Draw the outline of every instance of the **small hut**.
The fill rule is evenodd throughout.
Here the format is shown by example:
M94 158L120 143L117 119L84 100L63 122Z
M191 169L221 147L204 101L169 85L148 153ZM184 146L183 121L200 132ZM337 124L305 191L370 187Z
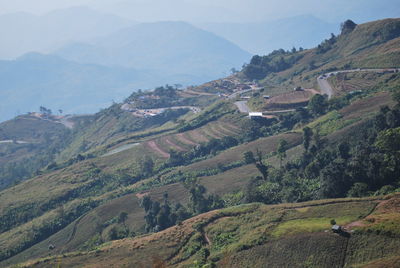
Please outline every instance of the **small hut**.
M336 224L332 226L331 230L335 233L341 233L343 230L341 226L340 225L336 225Z

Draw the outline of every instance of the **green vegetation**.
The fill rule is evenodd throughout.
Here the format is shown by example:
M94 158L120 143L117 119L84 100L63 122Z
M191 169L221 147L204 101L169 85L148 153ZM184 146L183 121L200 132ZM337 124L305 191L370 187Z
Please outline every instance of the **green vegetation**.
M337 256L345 256L348 264L356 267L367 262L387 260L396 256L400 243L397 236L390 235L386 232L371 231L374 227L379 228L380 223L369 221L369 227L355 227L355 232L340 235L329 231L331 218L335 218L338 224L348 224L357 221L385 215L381 209L390 210L398 216L398 212L394 212L400 196L396 195L381 199L353 199L325 200L296 204L287 204L271 206L256 204L241 206L210 212L185 221L178 226L147 236L117 241L98 248L96 254L83 252L65 255L61 259L61 263L67 266L84 261L88 265L98 265L98 258L104 259L102 265L114 264L119 265L149 265L155 257L165 261L164 265L184 267L202 266L206 265L213 266L248 267L257 266L265 263L272 267L280 267L286 264L295 266L299 263L307 263L311 266L324 267L338 266L343 260ZM30 267L42 266L49 267L60 261L59 257L52 257L45 260L39 260L31 263ZM383 249L376 251L376 245ZM131 258L140 254L141 258ZM162 245L170 245L163 249ZM146 264L142 260L148 260Z
M274 51L268 55L262 57L257 55L252 58L249 64L245 67L243 71L247 78L260 80L266 77L268 74L283 71L289 68L298 61L304 56L302 53L296 53L296 51L291 52L282 49Z
M0 124L0 141L4 141L11 140L11 143L0 144L0 190L21 182L31 177L36 174L40 173L39 170L52 163L55 156L67 146L71 140L70 130L67 129L62 125L58 123L39 119L32 116L21 116L12 120L4 122Z
M151 91L133 93L125 102L132 109L165 108L175 106L196 106L202 109L193 113L176 107L154 116L139 117L116 103L94 115L70 118L74 129L68 130L53 118L47 108L43 107L44 118L20 117L0 125L0 139L12 141L0 145L0 180L7 188L0 192L0 266L13 265L30 259L43 258L26 264L32 267L76 266L79 262L89 266L106 266L145 267L154 265L180 267L295 267L300 263L307 267L342 267L344 257L349 267L397 257L399 247L398 202L400 163L400 75L392 72L372 73L364 71L334 75L327 80L334 86L334 97L330 99L315 93L316 77L335 70L376 66L382 68L396 66L398 59L399 20L386 20L360 26L348 20L342 26L342 34L323 41L316 49L293 51L277 50L266 56L254 56L249 64L231 77L186 90L166 85ZM248 88L254 78L263 89L252 94L252 101L258 108L264 104L263 94L279 95L295 88L308 88L301 96L309 105L293 110L253 119L239 113L230 98L222 100L223 95L241 87ZM333 233L329 230L333 223L344 226L343 232ZM39 128L27 131L35 123Z

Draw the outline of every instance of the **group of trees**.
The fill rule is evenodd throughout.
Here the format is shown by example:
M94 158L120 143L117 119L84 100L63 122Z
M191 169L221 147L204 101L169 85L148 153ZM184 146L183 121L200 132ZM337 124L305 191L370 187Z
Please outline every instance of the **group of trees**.
M41 113L48 116L52 114L52 110L47 108L43 106L39 106L41 107L39 108Z
M342 23L341 24L340 29L341 27L341 34L347 34L351 32L356 28L357 24L353 22L354 21L347 19L349 20L347 20Z
M191 215L179 202L172 207L168 199L168 194L164 192L164 199L161 204L157 201L151 199L149 196L145 196L141 201L141 206L146 212L145 219L146 223L145 228L146 232L157 232L163 230L176 224L186 219Z
M316 53L318 54L322 54L328 51L333 48L333 46L337 41L338 38L332 33L331 32L331 37L329 39L325 39L322 43L317 46L317 50Z
M290 161L279 168L270 167L262 161L262 153L257 151L257 158L250 152L244 153L244 161L248 163L254 163L260 172L261 176L252 179L244 192L244 202L259 202L272 203L304 201L323 198L352 197L358 197L376 194L387 194L400 188L400 103L393 108L382 107L379 113L372 119L354 129L337 141L333 142L321 137L318 133L307 127L303 129L303 143L304 151L301 157L294 161ZM276 154L279 158L284 157L285 142L279 144Z
M219 208L223 208L223 201L216 195L212 195L205 196L206 190L204 186L191 182L193 183L186 184L187 189L189 192L190 198L187 207L184 206L179 203L172 205L168 199L168 194L164 193L162 202L161 203L152 199L148 196L143 197L141 201L141 207L146 211L145 219L146 223L145 228L145 232L158 232L181 222L195 215Z
M167 84L166 86L157 87L154 91L153 94L156 96L170 98L174 98L177 96L176 92L177 88L175 88Z
M178 89L182 86L179 84L175 84L174 86L168 85L157 87L152 91L148 91L144 92L140 90L131 94L124 102L131 102L134 107L138 109L145 109L162 108L176 106L181 106L190 105L191 98L181 98L178 93Z
M298 53L295 49L291 51L293 52L281 50L276 50L269 54L270 55L262 56L257 55L253 56L249 64L244 67L243 71L247 78L251 80L260 80L266 77L269 73L278 72L285 70L291 67L299 60L304 56Z

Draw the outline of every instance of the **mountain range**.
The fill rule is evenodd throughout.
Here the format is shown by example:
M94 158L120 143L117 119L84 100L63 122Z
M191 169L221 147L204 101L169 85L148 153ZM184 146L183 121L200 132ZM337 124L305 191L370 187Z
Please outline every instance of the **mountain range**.
M38 52L47 53L64 45L68 42L90 40L95 37L111 33L134 24L134 22L121 18L117 16L98 12L86 7L74 7L70 8L57 10L39 16L28 13L17 13L5 14L0 16L0 34L3 38L0 44L0 59L12 59L29 52Z
M236 44L250 52L256 54L267 54L272 51L280 48L288 50L294 47L313 48L323 39L329 38L331 33L337 34L340 30L339 23L330 23L310 15L298 16L261 22L243 23L200 23L195 25L219 35Z
M181 73L194 74L211 77L216 75L220 75L233 67L238 68L249 59L250 54L232 43L214 34L197 28L185 22L159 22L157 23L149 23L139 24L116 32L110 35L99 38L92 43L78 43L67 46L55 52L55 54L64 58L78 62L85 63L92 63L111 66L115 66L134 67L138 69L153 69L161 71L168 74L177 74ZM210 71L210 66L214 67Z

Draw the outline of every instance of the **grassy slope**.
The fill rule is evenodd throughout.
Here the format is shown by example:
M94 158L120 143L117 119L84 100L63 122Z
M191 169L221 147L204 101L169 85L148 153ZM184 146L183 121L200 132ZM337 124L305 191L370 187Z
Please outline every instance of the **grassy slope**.
M34 172L36 169L44 167L51 159L51 155L41 161L33 161L34 158L43 154L49 155L54 154L65 146L65 142L68 140L69 130L61 124L46 120L42 120L32 116L24 115L0 124L0 141L9 140L23 141L23 144L5 143L0 143L0 166L5 167L6 165L15 164L27 165L27 162L31 162L31 165L26 166L28 172ZM3 187L13 183L8 177L0 178L0 190Z
M387 68L400 67L400 38L397 33L392 36L388 35L384 30L399 28L400 19L387 19L358 25L353 31L347 34L339 36L337 41L329 51L318 55L317 49L309 49L298 53L304 56L290 68L279 73L273 73L260 82L265 88L260 98L253 98L251 101L254 109L263 109L267 102L262 99L262 95L266 95L275 96L283 93L292 91L294 87L300 86L304 88L314 88L318 90L316 77L331 70L340 70L360 68ZM312 64L316 67L311 68Z
M148 267L157 259L165 260L170 267L188 267L197 262L215 263L220 267L303 267L308 264L314 267L333 267L340 266L351 267L365 263L390 261L399 256L400 234L398 227L389 234L382 231L393 226L392 221L400 216L399 205L400 195L394 195L383 198L348 199L325 200L294 204L284 204L271 206L256 204L240 206L207 213L185 221L182 225L173 227L159 233L138 238L121 240L106 244L91 252L85 253L73 253L30 262L27 267L52 267L59 262L62 266L77 267L84 263L85 267L134 266ZM356 227L347 226L348 230L355 230L344 236L331 233L329 221L333 218L340 224L345 225L356 222L362 222ZM210 252L206 258L201 252ZM390 213L390 219L382 217Z

